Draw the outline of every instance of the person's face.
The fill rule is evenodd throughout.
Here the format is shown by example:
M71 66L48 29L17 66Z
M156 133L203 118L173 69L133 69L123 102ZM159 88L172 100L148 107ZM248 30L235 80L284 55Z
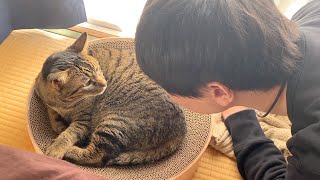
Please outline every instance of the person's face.
M207 86L206 90L203 90L200 97L195 98L178 96L176 95L170 95L172 101L185 108L197 113L208 114L218 113L224 111L230 107L231 103L233 100L233 92L229 89L223 85L218 83L211 83Z
M204 114L211 114L221 112L227 109L227 108L224 107L219 105L210 98L207 97L193 98L178 96L174 96L172 95L170 96L172 101L185 108L194 112Z

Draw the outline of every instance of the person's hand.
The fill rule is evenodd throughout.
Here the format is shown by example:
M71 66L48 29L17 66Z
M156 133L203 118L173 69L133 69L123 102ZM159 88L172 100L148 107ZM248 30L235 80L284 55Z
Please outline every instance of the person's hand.
M231 115L241 111L250 109L250 108L242 106L235 106L233 107L232 107L222 112L222 116L223 120L225 120Z

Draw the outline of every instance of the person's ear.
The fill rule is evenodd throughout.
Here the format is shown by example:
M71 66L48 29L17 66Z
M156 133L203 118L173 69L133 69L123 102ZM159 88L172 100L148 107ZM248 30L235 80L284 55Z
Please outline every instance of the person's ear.
M209 93L212 99L219 105L225 107L229 107L232 102L233 102L234 98L234 93L231 89L224 85L220 83L216 82L211 82L206 85L206 91L209 91Z

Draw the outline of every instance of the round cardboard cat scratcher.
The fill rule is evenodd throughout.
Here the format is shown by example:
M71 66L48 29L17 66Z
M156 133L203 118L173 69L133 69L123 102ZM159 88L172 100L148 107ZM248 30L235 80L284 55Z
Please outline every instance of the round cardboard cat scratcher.
M182 179L180 180L190 179L194 173L197 167L197 163L207 146L211 137L211 120L209 115L201 115L185 110L187 129L186 137L182 145L178 151L169 157L155 163L135 166L115 166L100 168L96 168L80 166L79 167L86 170L114 180L141 179L145 180L170 179ZM30 137L37 152L42 153L50 143L57 135L51 128L48 120L48 116L44 104L34 92L33 88L30 93L28 104L28 124ZM121 48L134 50L134 44L132 39L116 38L109 38L107 39L101 39L89 42L89 47Z

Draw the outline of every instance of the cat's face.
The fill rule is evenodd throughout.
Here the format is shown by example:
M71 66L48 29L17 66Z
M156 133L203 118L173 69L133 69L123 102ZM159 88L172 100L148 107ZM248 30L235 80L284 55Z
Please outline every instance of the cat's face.
M64 51L56 53L52 55L48 58L44 64L42 71L42 77L47 81L45 82L49 85L46 87L51 88L51 92L56 93L56 96L61 100L67 102L73 102L78 101L90 96L95 96L101 94L105 91L107 84L99 65L96 59L86 54L86 34L83 34L73 45Z

